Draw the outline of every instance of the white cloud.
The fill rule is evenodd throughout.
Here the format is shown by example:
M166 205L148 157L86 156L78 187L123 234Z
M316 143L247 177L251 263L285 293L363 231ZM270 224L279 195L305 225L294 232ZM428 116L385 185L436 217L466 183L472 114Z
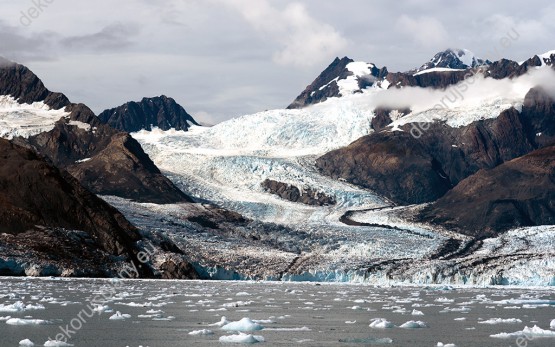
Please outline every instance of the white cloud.
M267 0L254 1L242 0L234 0L222 2L238 10L246 21L257 31L275 41L279 44L279 49L273 55L274 62L283 65L290 65L299 67L312 66L328 60L344 50L348 42L333 26L319 21L312 17L304 5L297 2L290 3L284 9L279 9L271 5Z
M398 31L412 38L417 43L427 47L445 45L447 44L448 33L442 23L436 18L428 16L421 16L413 18L406 15L403 15L397 20L396 27Z

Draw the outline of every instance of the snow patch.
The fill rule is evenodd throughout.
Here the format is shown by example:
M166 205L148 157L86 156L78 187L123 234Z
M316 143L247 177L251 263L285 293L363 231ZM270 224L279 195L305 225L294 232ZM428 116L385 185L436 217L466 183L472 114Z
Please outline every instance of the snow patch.
M39 134L43 132L47 132L53 129L56 122L65 117L69 117L69 113L64 111L64 109L56 110L52 110L49 106L42 102L37 102L30 104L19 104L16 99L11 96L0 96L0 137L8 139L12 139L19 136L26 138Z

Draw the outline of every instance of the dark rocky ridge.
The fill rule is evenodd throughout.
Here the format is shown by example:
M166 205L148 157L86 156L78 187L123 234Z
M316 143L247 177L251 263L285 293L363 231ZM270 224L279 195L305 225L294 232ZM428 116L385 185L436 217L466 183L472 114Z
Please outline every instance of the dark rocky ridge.
M63 119L58 121L54 129L26 139L20 138L13 140L17 144L30 148L49 159L58 168L65 169L78 178L82 184L93 192L99 194L111 193L122 197L144 202L168 203L173 202L184 202L192 201L158 170L136 141L123 133L102 123L88 107L82 104L72 104L63 94L50 92L36 75L26 67L6 60L0 60L0 95L11 95L21 103L29 103L42 101L54 109L64 108L69 113L69 120ZM90 124L90 130L81 129L77 126L68 124L70 120ZM78 163L78 161L91 158L91 162ZM121 145L121 138L125 138L125 146ZM101 157L95 159L95 157L101 153Z
M138 251L134 244L141 238L135 229L118 211L84 188L68 173L61 171L45 162L32 151L16 145L4 139L0 139L0 232L16 235L43 228L63 228L73 230L81 230L87 232L103 251L115 255L122 255L134 260Z
M289 201L302 203L308 205L322 206L335 205L336 201L333 197L329 196L322 192L317 191L310 188L304 188L300 189L296 186L273 180L267 179L260 184L267 191Z
M491 236L500 231L504 231L519 226L530 226L555 224L555 146L549 146L530 153L522 157L504 163L490 170L482 170L464 180L440 199L427 207L419 214L418 219L440 225L457 230L462 233L480 238Z
M15 98L20 103L30 103L42 101L54 109L60 109L69 105L70 103L66 96L60 93L54 93L49 91L35 74L25 66L12 62L0 57L0 95L9 95Z
M161 97L148 98L144 98L139 102L129 102L119 107L103 111L98 117L104 123L120 131L134 132L144 129L151 131L153 127L157 127L163 130L173 129L186 131L190 128L190 124L198 125L191 115L188 114L183 107L176 103L174 99L162 95Z

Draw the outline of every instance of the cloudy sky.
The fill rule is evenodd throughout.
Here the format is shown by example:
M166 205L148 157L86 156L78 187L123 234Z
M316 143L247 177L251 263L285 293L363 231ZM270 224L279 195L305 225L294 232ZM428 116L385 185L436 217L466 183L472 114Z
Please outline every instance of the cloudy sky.
M337 56L346 56L388 67L389 71L404 71L425 63L437 52L449 47L470 49L478 56L492 60L504 57L516 60L523 60L535 54L555 49L552 38L555 26L555 7L550 0L504 1L471 0L458 2L433 0L344 0L340 1L300 0L44 0L0 0L0 56L25 64L41 77L49 89L65 93L72 101L87 103L95 112L146 96L167 95L173 97L198 119L207 123L215 123L239 115L286 106Z

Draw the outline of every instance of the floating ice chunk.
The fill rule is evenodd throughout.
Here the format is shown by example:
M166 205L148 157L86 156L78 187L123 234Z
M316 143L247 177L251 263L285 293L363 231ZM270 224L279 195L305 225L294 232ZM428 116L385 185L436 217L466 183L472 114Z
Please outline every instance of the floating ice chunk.
M43 325L50 324L50 322L45 320L37 319L25 319L15 318L11 318L6 321L6 324L11 325Z
M513 333L502 333L490 335L490 337L499 338L515 338L523 336L526 337L555 337L555 331L549 330L545 330L541 328L534 324L534 327L530 328L526 326L522 331L518 331Z
M117 311L116 314L113 315L108 319L113 320L124 320L132 317L128 314L123 314L119 311Z
M437 347L458 347L454 344L450 344L452 343L445 344L441 342L438 342L437 345Z
M345 321L346 324L355 324L356 322L356 320L352 321Z
M188 334L191 335L195 336L208 335L212 335L215 333L211 330L207 329L200 329L202 330L197 330L189 332Z
M236 296L250 296L250 294L246 292L240 292L236 293Z
M555 319L553 319L550 323L550 327L551 329L555 329Z
M445 297L440 297L436 299L435 298L435 302L447 303L451 303L454 302L454 299L449 299Z
M11 316L7 316L3 317L0 316L0 321L6 321L10 319L11 318L12 318Z
M383 329L390 328L394 328L395 326L394 324L390 322L383 318L377 318L373 320L372 321L369 326L372 328Z
M26 347L34 347L35 345L32 341L28 339L24 339L19 342L19 346Z
M233 322L231 322L227 324L222 327L222 330L231 331L256 331L264 329L265 328L261 325L252 321L250 318L244 318L239 321Z
M426 323L421 321L408 321L400 326L400 328L413 329L423 328L427 328L428 327Z
M464 317L459 317L461 318L456 318L453 320L458 321L464 321L467 319Z
M264 342L264 338L262 336L240 333L237 335L233 335L223 336L218 339L222 343L244 343L249 344L261 342Z
M10 305L0 304L0 312L6 312L10 313L21 312L25 311L25 306L23 302L19 301Z
M210 326L213 326L222 327L230 323L225 316L222 316L220 321L216 323L212 324L208 325Z
M105 305L104 305L99 304L95 306L93 310L94 312L98 312L99 314L103 312L112 312L112 310L109 306Z
M425 314L421 311L414 309L413 310L411 314L414 316L418 316L416 315L420 316Z
M501 324L511 324L522 323L522 320L515 318L501 319L503 318L493 318L486 320L477 322L480 324L488 324L492 325Z
M56 340L50 340L44 343L44 345L46 347L64 347L75 346L62 341Z

